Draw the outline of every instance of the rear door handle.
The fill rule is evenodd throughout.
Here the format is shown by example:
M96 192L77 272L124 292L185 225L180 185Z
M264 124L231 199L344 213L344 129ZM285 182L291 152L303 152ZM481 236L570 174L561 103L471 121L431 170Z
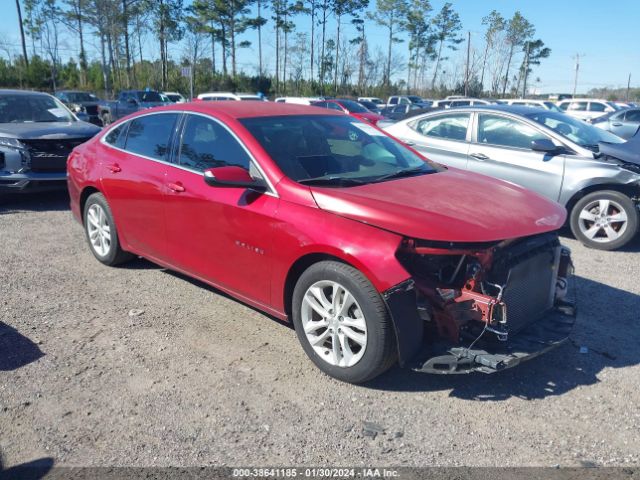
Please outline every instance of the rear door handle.
M404 141L405 145L413 147L414 145L415 147L415 142L411 141Z
M471 153L470 156L480 161L484 161L489 159L490 158L486 155L482 153Z
M168 184L168 188L172 191L178 193L184 192L185 191L185 187L179 182L175 182L177 183L170 183Z
M615 122L611 124L613 125L611 126L618 127L622 126L622 123L619 122Z

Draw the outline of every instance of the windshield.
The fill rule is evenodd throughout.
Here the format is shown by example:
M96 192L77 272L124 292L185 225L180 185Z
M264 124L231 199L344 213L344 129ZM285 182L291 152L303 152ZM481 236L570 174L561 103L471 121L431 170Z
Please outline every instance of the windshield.
M334 186L349 186L386 180L397 176L418 175L436 172L436 167L421 158L399 142L392 139L372 126L348 116L298 115L294 116L260 117L241 119L242 123L256 139L286 175L293 180L301 183Z
M73 102L94 102L98 101L97 97L92 94L84 92L69 92L65 94L68 99L68 101Z
M339 103L351 113L367 113L368 111L363 105L357 102L349 100L338 100Z
M145 91L141 92L137 92L137 96L140 102L145 102L152 103L156 102L160 103L164 101L162 97L158 92L150 91Z
M20 94L16 95L4 95L0 96L0 123L22 123L45 122L72 122L76 120L66 107L58 100L48 95L28 94Z
M599 128L593 126L583 121L558 112L546 111L536 111L525 116L530 119L553 130L573 142L583 147L596 151L598 147L598 142L619 143L624 143L623 139L611 133Z

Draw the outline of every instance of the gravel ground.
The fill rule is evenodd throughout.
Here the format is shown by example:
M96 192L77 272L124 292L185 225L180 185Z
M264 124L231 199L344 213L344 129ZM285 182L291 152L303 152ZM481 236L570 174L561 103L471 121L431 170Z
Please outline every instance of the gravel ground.
M578 278L579 316L572 343L514 369L492 375L432 376L394 369L367 386L344 385L321 374L304 355L293 329L204 285L140 259L123 268L104 268L89 252L80 226L72 219L64 193L4 198L0 207L0 445L5 467L51 457L57 466L285 465L536 466L640 465L640 240L623 252L592 252L566 236L562 241L573 249Z

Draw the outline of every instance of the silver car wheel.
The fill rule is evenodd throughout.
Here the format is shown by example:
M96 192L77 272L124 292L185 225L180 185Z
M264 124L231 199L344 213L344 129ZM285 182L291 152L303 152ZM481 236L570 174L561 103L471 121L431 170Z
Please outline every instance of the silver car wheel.
M589 239L595 242L604 243L610 242L616 240L625 233L628 223L627 213L621 205L615 201L607 199L599 199L588 203L581 211L579 217L579 227L581 232Z
M98 204L93 203L87 210L86 226L89 238L90 244L95 253L101 257L108 255L111 247L111 230L104 209Z
M360 361L366 349L367 343L367 326L362 310L352 294L342 285L334 281L319 281L310 286L304 295L301 307L301 317L303 329L309 343L320 358L331 365L342 367L351 367Z

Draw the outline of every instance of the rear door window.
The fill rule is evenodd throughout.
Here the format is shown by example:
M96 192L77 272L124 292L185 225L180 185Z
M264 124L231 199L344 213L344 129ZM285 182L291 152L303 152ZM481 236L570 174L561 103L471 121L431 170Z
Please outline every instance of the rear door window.
M590 104L589 111L602 112L606 111L606 107L607 106L602 103L598 102L590 102Z
M569 112L570 111L587 111L588 102L571 102L568 107Z
M630 110L632 111L627 111L626 114L625 120L629 122L640 122L640 110Z
M125 148L129 152L158 160L168 161L169 157L169 147L176 123L179 114L169 113L164 114L152 114L136 118L130 121Z
M465 141L467 136L467 131L470 118L470 114L452 114L422 119L415 124L413 128L422 135L429 137L458 141Z

